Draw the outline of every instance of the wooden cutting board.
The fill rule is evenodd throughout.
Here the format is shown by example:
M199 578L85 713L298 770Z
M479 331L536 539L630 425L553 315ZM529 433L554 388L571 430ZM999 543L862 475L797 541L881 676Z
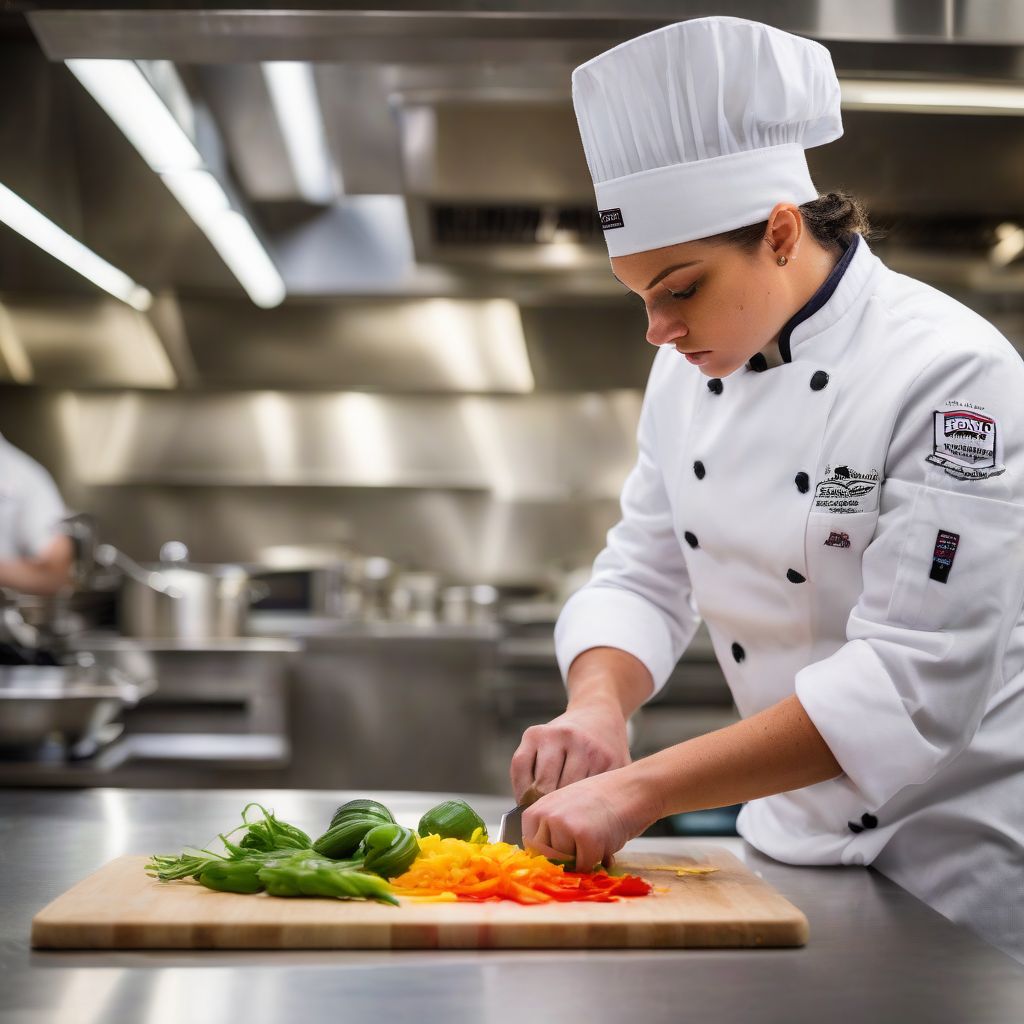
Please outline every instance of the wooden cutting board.
M160 883L144 874L145 856L128 856L112 861L46 906L32 921L32 946L52 949L215 948L219 949L400 948L631 948L801 946L808 940L808 923L804 914L722 848L700 846L694 857L628 853L620 863L656 886L654 895L606 904L550 904L526 907L507 901L482 904L403 902L399 908L370 902L280 898L212 892L191 881ZM673 868L713 866L720 870L710 874L678 876Z

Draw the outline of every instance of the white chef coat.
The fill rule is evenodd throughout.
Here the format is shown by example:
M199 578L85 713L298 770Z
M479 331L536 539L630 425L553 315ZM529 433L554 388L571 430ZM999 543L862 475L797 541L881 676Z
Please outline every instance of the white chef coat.
M60 521L65 514L65 508L54 481L43 467L0 435L0 561L38 556L55 535Z
M739 833L758 849L786 863L873 865L949 918L961 921L1024 962L1024 362L993 326L950 297L888 269L857 237L834 272L772 345L725 379L711 381L666 345L655 358L638 429L639 458L622 491L622 517L595 563L592 580L567 602L555 630L562 674L580 652L596 646L620 647L643 661L660 689L703 618L740 714L747 717L795 693L844 771L837 779L747 803L737 820Z

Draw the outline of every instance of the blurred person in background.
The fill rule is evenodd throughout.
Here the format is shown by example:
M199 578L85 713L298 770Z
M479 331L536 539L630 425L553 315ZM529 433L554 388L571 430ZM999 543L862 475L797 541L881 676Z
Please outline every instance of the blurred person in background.
M72 540L59 529L65 514L65 505L51 476L40 464L0 436L0 588L28 595L53 596L69 583L74 554Z

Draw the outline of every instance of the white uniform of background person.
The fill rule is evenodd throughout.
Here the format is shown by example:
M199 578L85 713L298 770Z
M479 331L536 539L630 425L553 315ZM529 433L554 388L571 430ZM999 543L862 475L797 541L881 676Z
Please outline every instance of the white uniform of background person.
M593 578L565 607L555 631L562 672L589 647L616 646L642 660L660 688L704 618L739 712L745 717L795 693L844 771L837 779L747 803L737 823L742 837L770 856L790 863L872 865L933 907L1024 961L1024 365L1012 346L989 324L952 298L887 269L858 238L820 291L761 356L721 381L710 380L666 344L656 358L641 414L638 460L622 491L622 517L595 563ZM840 135L838 89L828 52L814 43L735 19L705 19L641 37L577 70L573 95L613 257L760 222L776 202L814 199L802 149Z
M54 481L41 465L0 436L0 586L37 592L54 592L63 580L70 562L71 542L59 533L58 525L65 514L65 507Z

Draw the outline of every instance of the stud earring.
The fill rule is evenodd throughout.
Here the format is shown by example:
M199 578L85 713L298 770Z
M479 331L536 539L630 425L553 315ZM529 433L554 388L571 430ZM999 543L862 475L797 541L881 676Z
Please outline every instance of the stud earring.
M776 261L778 266L782 267L787 265L788 261L787 256L783 255L778 256Z

